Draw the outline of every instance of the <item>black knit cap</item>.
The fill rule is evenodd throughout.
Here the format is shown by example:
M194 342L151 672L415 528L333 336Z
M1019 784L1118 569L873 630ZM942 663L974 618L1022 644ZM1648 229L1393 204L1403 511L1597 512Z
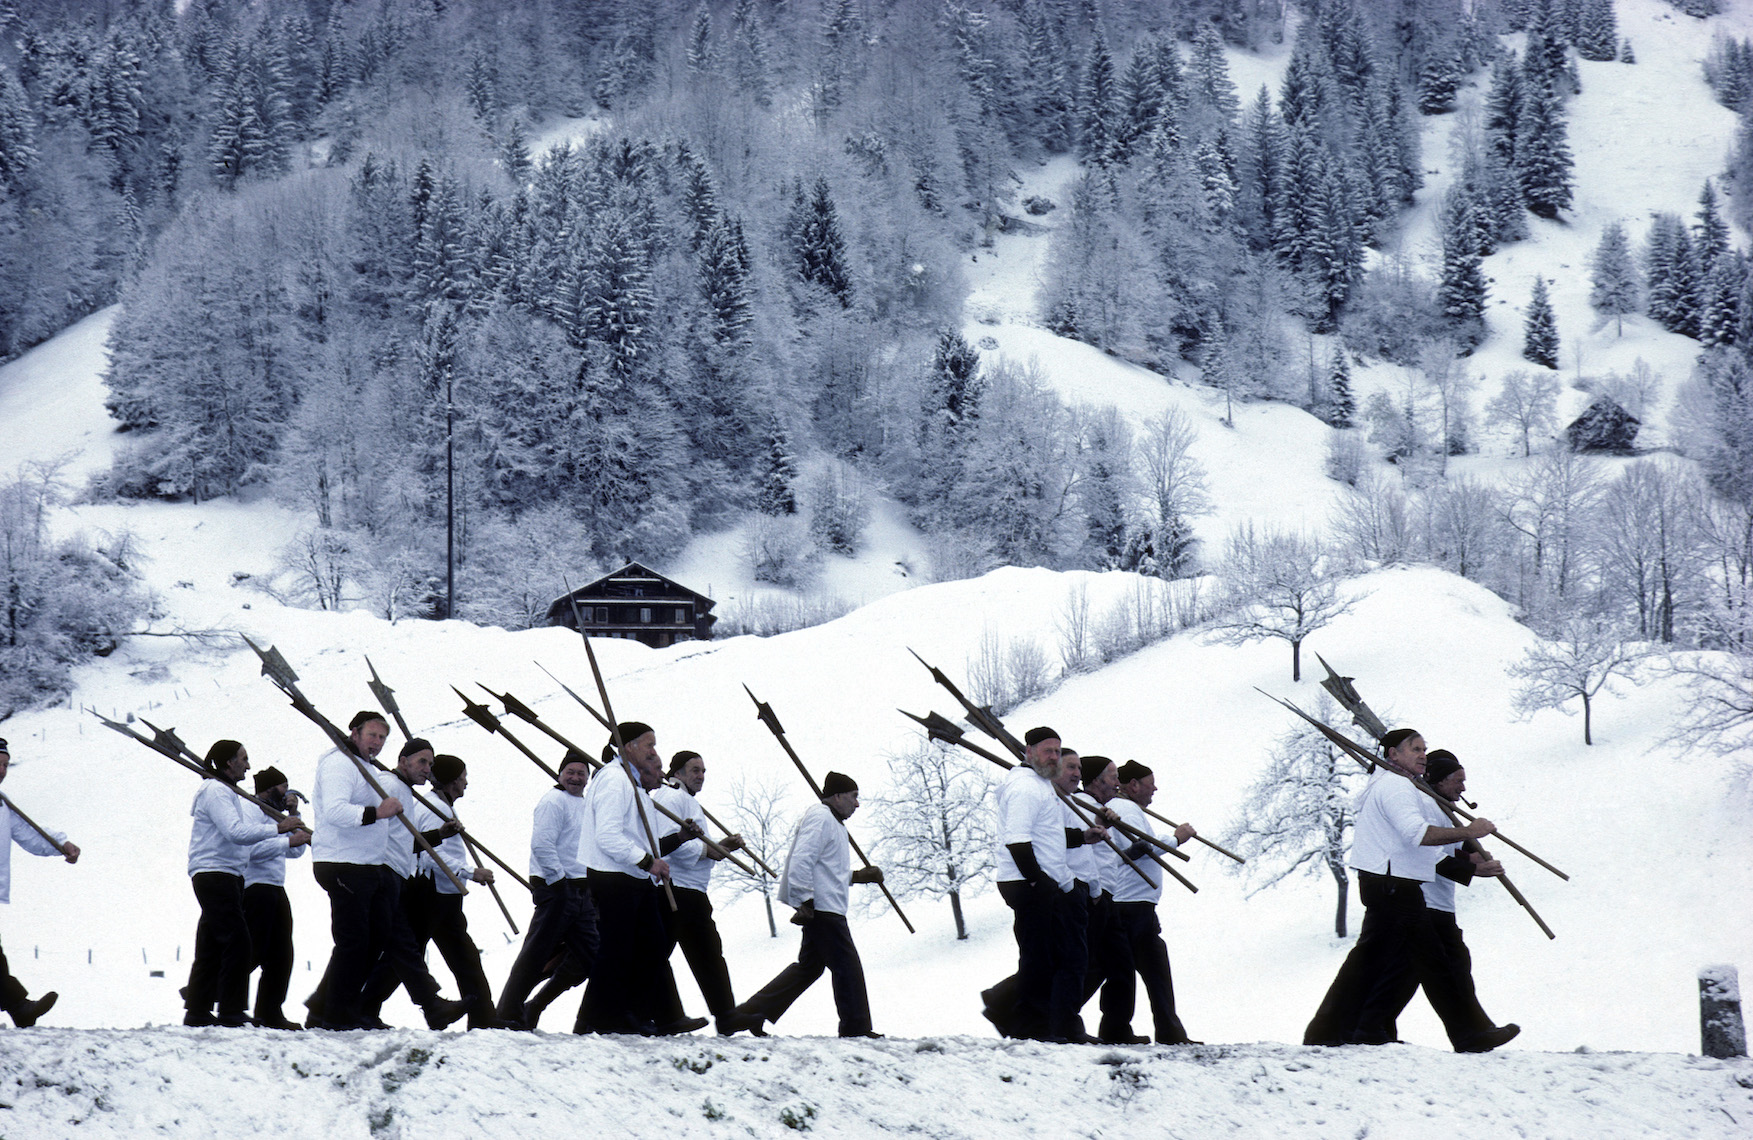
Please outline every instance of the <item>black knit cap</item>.
M1398 746L1412 737L1421 735L1417 730L1410 728L1395 728L1387 732L1380 740L1380 745L1384 753L1393 748Z
M1104 756L1082 756L1080 760L1080 771L1082 783L1087 786L1099 778L1114 761Z
M401 748L398 754L398 758L405 758L421 751L435 751L431 743L425 738L409 738Z
M678 773L693 759L701 757L699 753L688 750L683 750L675 753L671 760L667 770L669 774L674 775Z
M1452 753L1444 748L1428 752L1425 772L1423 777L1426 782L1434 786L1462 767L1461 761Z
M254 783L256 792L259 795L281 784L288 783L288 777L274 766L269 766L253 774Z
M243 747L239 741L223 739L212 744L205 758L205 763L213 772L221 772L236 756Z
M841 793L858 791L858 786L852 778L839 772L831 771L824 776L821 795L824 799Z
M10 755L8 743L5 738L0 738L0 754Z
M1129 760L1118 768L1118 776L1122 784L1145 778L1154 774L1152 769L1134 760Z
M467 767L462 760L454 755L442 754L435 756L432 766L432 778L435 785L442 786L452 782L465 773Z
M562 771L570 764L580 764L590 769L590 762L587 756L576 749L569 748L557 770Z
M622 722L617 726L620 737L623 743L629 743L646 734L654 731L652 727L644 722L629 721Z
M1048 727L1042 726L1032 728L1025 734L1024 741L1026 746L1033 747L1048 739L1062 739L1057 731Z
M383 714L374 710L362 710L353 715L348 725L349 732L357 731L364 725L373 721L377 721L388 726L388 721Z

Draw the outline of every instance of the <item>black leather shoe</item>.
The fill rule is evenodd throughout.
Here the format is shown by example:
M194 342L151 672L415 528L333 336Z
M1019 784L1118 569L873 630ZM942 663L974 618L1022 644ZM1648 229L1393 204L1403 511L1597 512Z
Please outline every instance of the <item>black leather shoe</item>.
M440 998L433 1001L425 1007L425 1018L430 1029L441 1030L449 1026L467 1014L469 1009L469 1003L461 999L444 999Z
M1151 1038L1129 1033L1123 1034L1101 1034L1098 1039L1102 1044L1115 1045L1141 1045L1151 1043Z
M39 1019L55 1005L58 999L58 992L49 991L39 998L27 1001L11 1013L16 1027L27 1028L34 1026Z
M717 1032L723 1036L730 1036L741 1031L746 1031L757 1037L768 1036L763 1026L765 1018L751 1013L744 1013L733 1010L717 1017Z
M265 1017L259 1015L253 1019L253 1024L261 1028L289 1031L298 1031L305 1027L286 1019L281 1013Z
M884 1039L885 1035L873 1030L868 1030L860 1032L843 1032L838 1035L842 1038L855 1038Z
M710 1024L707 1017L684 1017L675 1021L657 1026L656 1035L664 1036L691 1033Z
M1457 1047L1456 1052L1483 1053L1491 1051L1515 1038L1520 1032L1520 1026L1514 1023L1507 1023L1476 1035Z
M207 1027L219 1024L219 1019L211 1011L189 1010L185 1014L181 1024L191 1027Z

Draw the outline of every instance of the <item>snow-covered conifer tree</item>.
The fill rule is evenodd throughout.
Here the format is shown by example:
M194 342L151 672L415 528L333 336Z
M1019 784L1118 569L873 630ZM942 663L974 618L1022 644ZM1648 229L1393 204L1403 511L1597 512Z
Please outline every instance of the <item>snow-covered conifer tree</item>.
M1591 283L1590 304L1605 317L1612 317L1616 323L1616 334L1623 334L1623 315L1639 311L1642 301L1640 279L1624 228L1617 220L1605 227L1591 259Z
M1525 319L1522 355L1525 359L1552 369L1559 368L1559 341L1555 318L1545 278L1537 275Z

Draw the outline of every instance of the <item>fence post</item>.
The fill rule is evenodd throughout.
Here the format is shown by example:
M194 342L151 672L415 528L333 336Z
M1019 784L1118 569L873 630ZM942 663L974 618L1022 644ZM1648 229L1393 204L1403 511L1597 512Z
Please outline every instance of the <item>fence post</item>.
M1735 965L1719 964L1702 967L1698 972L1701 1014L1702 1054L1715 1059L1747 1056L1747 1043L1738 984L1738 973Z

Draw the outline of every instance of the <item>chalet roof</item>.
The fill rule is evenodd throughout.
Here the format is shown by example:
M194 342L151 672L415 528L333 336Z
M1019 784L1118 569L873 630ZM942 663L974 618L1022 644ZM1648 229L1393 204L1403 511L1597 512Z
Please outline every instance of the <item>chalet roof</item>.
M687 598L694 601L701 614L709 612L716 604L713 599L662 575L637 562L629 562L622 568L555 599L550 608L551 613L570 607L569 599L575 599L581 606L587 602L606 601L625 601L626 596L618 592L618 588L637 587L650 591L654 586L662 592L645 594L648 599Z

